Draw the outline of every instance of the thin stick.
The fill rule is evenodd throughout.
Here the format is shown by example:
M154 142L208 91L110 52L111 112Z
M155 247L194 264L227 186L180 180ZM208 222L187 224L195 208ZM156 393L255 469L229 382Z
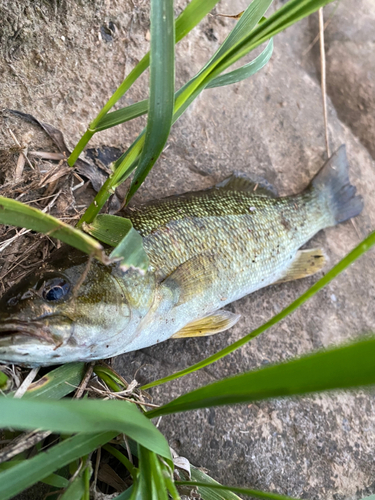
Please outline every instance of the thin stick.
M19 436L13 440L4 448L0 452L0 464L10 459L28 449L32 447L36 444L48 437L53 432L49 431L36 431L38 430Z
M89 272L93 258L90 254L84 271L74 287L72 292L72 296L75 297L76 297L79 290L81 286L85 280Z
M94 477L92 485L92 491L96 493L96 488L98 476L99 466L100 466L101 454L101 448L100 446L97 450L96 462L95 464Z
M125 434L122 434L122 435L126 448L129 460L130 461L133 466L134 464L133 459L129 444L127 437Z
M74 399L80 399L82 396L85 390L92 375L95 362L91 362L89 365L84 377L76 392L74 396Z
M14 395L14 398L21 398L25 393L35 378L39 370L39 367L31 370L30 371L25 379L17 390Z
M21 145L14 134L10 128L8 128L8 130L13 139L16 144L20 149L22 154L32 170L34 170L34 166L33 166L28 158L24 148Z
M324 42L324 26L323 9L322 6L319 10L319 19L320 41L321 69L321 87L323 103L323 113L324 117L325 137L326 149L328 157L332 156L330 154L329 140L328 129L327 104L326 93L326 64Z
M318 33L312 42L307 48L303 53L302 51L302 57L305 57L308 53L314 46L316 44L320 37L320 33L318 31ZM324 26L324 32L328 26L332 21L340 2L338 2L336 6L335 6L328 19L325 23Z

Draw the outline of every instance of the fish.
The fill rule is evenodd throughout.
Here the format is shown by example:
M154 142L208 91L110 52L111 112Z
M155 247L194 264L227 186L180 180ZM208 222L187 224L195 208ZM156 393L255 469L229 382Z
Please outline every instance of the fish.
M9 290L0 301L0 362L33 367L103 359L144 348L170 339L206 336L229 330L241 316L223 308L228 304L266 286L309 276L319 272L326 263L324 251L319 248L300 250L317 232L359 215L363 208L363 201L349 181L349 167L344 144L332 156L302 192L293 196L278 197L276 190L266 181L257 177L237 172L211 188L158 200L127 210L127 216L141 236L150 264L147 271L142 274L133 268L124 272L118 264L105 265L68 246L60 248L37 272L33 272Z

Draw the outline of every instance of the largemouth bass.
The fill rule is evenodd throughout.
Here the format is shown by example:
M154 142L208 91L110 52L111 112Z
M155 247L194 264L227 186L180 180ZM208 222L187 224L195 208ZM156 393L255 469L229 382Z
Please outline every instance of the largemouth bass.
M312 275L323 267L325 260L321 249L299 251L300 247L321 230L358 215L363 207L362 197L355 195L355 188L349 182L345 149L343 145L327 162L305 190L301 194L279 198L266 182L248 178L242 174L236 174L210 189L159 200L129 211L127 215L143 238L144 247L150 261L149 270L143 275L134 270L122 272L118 265L105 266L96 261L87 266L87 256L69 247L62 248L37 274L32 274L10 290L0 301L0 361L33 366L102 359L139 349L173 338L209 335L226 330L235 324L240 316L221 309L227 304L268 285Z

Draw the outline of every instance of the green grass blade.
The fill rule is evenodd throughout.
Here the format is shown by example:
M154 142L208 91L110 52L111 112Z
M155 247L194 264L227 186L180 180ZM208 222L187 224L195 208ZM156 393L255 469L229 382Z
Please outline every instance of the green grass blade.
M212 56L208 62L196 76L209 66L227 50L231 47L247 32L251 31L262 18L261 13L266 11L272 0L262 0L262 3L254 2L246 11L242 17L242 19L235 27L216 53ZM131 120L148 112L148 100L144 100L113 112L106 115L95 128L95 132L103 130ZM229 78L229 74L225 77L230 79L227 83L217 83L216 85L211 82L206 88L212 88L218 86L227 85L244 79L252 75L264 66L268 61L272 54L273 44L269 56L265 62L257 69L251 70L260 56L250 63L246 64L241 72L241 68L232 72L233 76ZM188 29L190 26L185 21L189 15L188 10L191 10L191 15L193 22L197 24L194 17L197 9L207 13L207 7L204 2L198 3L193 1L187 7L180 17L176 21L176 36L181 34L179 21L184 16L184 26ZM212 1L211 4L218 3ZM181 30L183 25L181 23ZM196 78L194 77L190 82Z
M210 488L211 485L221 485L219 483L202 471L190 464L191 476L192 481L199 483L203 483L207 486L197 488L199 493L203 500L242 500L236 494L230 491L218 491Z
M47 477L56 470L61 468L75 460L93 451L98 447L113 439L118 434L115 432L107 432L98 434L80 434L65 440L49 449L48 452L43 452L15 466L10 469L0 473L0 498L3 500L8 500L29 487Z
M58 367L31 384L22 399L32 399L36 398L53 399L60 399L76 390L80 383L85 373L85 363L71 363Z
M99 214L91 224L83 224L82 229L93 237L106 244L114 247L117 246L132 228L132 224L130 220L122 217L105 214Z
M70 484L59 500L81 500L85 492L85 486L84 479L82 474L79 474Z
M277 397L298 395L329 390L359 387L375 384L375 370L374 366L375 352L375 338L361 340L349 345L318 353L287 362L228 378L201 388L186 394L157 409L147 412L147 417L152 418L167 414L220 405L248 402Z
M332 0L291 0L253 29L253 31L233 45L222 57L218 66L219 70L228 67L265 41L271 38L291 25L314 12L325 5L332 2Z
M334 279L338 275L342 272L357 259L371 248L375 243L375 232L373 232L345 257L337 264L324 276L292 303L268 321L244 337L209 357L185 369L163 378L150 383L142 387L143 390L165 383L191 373L211 364L233 352L270 328L278 323L297 309Z
M150 60L150 90L148 120L144 144L141 157L127 196L127 202L133 196L144 180L164 148L172 123L174 104L174 91L175 79L174 56L175 36L174 23L173 0L151 0L151 25L150 29L151 35Z
M215 78L204 88L206 89L213 88L233 84L243 80L253 75L265 66L270 59L272 55L273 51L273 40L271 39L264 50L255 59L241 67L237 69L225 74Z
M7 376L4 372L0 371L0 390L5 390L9 380Z
M137 484L137 493L133 495L136 500L168 500L168 495L164 480L158 460L157 456L150 450L138 444L139 470L139 474Z
M69 487L69 480L59 475L52 473L39 481L43 483L54 487L63 489ZM0 466L0 472L11 468L17 465L25 462L27 460L10 460L12 461L1 463Z
M170 459L170 453L168 445L164 437L138 409L134 404L123 401L77 400L50 401L46 400L29 400L0 397L0 428L9 427L22 430L37 429L69 434L74 433L87 433L111 431L117 431L117 433L124 433L134 440L160 455Z
M70 485L68 479L56 474L51 474L40 481L43 483L60 489L66 488Z
M145 114L148 110L148 100L144 100L128 106L112 112L104 116L99 123L95 128L95 133L101 131L102 131L120 124L129 121Z
M149 66L150 54L147 53L133 70L129 74L101 110L95 119L90 124L89 128L80 140L74 149L68 160L68 165L73 166L76 160L96 131L100 129L101 122L109 111ZM220 0L192 0L177 19L175 24L176 34L176 43L189 33L206 15Z
M126 456L118 450L112 446L110 445L104 445L103 448L115 457L121 463L122 463L129 472L134 480L137 474L137 470Z
M192 0L176 20L175 25L175 42L177 43L183 38L212 10L219 0ZM106 114L95 127L95 132L98 132L133 119L147 113L148 107L148 100L144 100L124 108ZM149 57L147 57L147 65L149 62Z
M123 492L114 499L116 500L130 500L131 497L133 492L133 486L130 486L127 490Z
M103 263L107 263L108 259L105 254L101 245L95 240L81 231L39 210L12 199L10 199L0 196L0 223L13 225L29 229L43 233L58 239L82 251L95 257Z
M176 20L175 25L176 35L176 44L183 38L215 7L219 0L192 0Z
M244 488L232 486L225 486L218 484L208 484L204 482L186 481L176 481L176 485L182 485L194 487L195 486L198 490L203 500L228 500L234 497L227 496L223 493L232 492L248 495L258 499L267 500L297 500L290 497L282 495ZM217 492L223 494L219 496L213 494Z
M150 263L147 255L143 247L143 240L140 234L132 227L130 229L110 255L110 259L120 260L120 268L125 271L131 268L137 269L143 273L148 269Z
M213 88L227 85L239 82L253 75L265 66L271 57L273 52L273 41L271 40L259 56L252 61L233 71L213 79L205 88ZM96 127L96 131L101 131L106 129L133 119L147 113L148 111L148 101L145 100L129 106L107 114L104 119L100 122L100 127ZM176 120L174 116L173 124ZM182 113L177 116L180 117ZM189 103L193 100L192 98Z
M120 260L120 267L124 270L131 268L137 269L144 272L149 268L149 259L143 247L143 240L139 233L134 229L130 220L122 217L104 214L99 214L91 224L83 223L82 228L92 236L104 243L116 247L110 255L111 260Z
M233 29L210 61L210 65L219 59L223 56L251 33L260 21L264 22L264 16L273 1L274 0L254 0L246 9Z

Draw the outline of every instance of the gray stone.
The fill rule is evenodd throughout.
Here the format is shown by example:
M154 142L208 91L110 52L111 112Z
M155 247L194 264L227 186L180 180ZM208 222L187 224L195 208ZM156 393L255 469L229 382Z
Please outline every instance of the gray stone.
M276 37L274 55L270 63L253 78L230 87L205 91L173 128L168 146L133 202L209 187L235 170L254 172L274 183L282 195L297 192L304 188L325 160L324 131L320 90L314 67L316 55L312 51L302 57L317 32L312 23L305 21ZM176 450L196 465L207 467L214 478L224 483L276 491L281 494L320 499L358 499L375 491L375 448L374 393L364 391L260 402L256 404L202 410L162 418L160 427ZM54 15L52 6L23 1L26 14L18 13L17 24L7 17L1 49L8 59L0 62L1 105L31 113L61 129L70 145L74 145L106 99L148 48L148 2L64 2ZM356 338L375 329L375 259L373 250L364 256L294 314L272 329L226 358L194 374L153 390L154 402L163 403L182 393L221 378L281 361ZM355 128L346 106L353 100L353 110L358 100L353 90L364 69L355 51L341 52L339 39L331 40L327 31L330 96L328 114L332 150L346 142L351 169L351 179L365 199L365 211L356 220L319 233L308 246L322 246L328 254L330 268L375 227L375 164L364 135ZM229 331L213 337L171 341L114 359L114 367L131 380L134 376L142 383L161 377L198 361L241 337L270 318L306 290L317 278L268 287L231 305L230 309L243 315L240 322ZM236 21L211 15L177 48L177 83L182 84L198 70L218 46ZM126 148L140 131L144 118L94 136L92 144ZM345 24L339 7L336 24L345 35L346 48L359 33L367 52L372 40L374 16L357 16L358 30L352 32L350 22ZM147 79L145 74L139 83L120 101L121 106L146 97ZM221 3L216 12L236 14L246 6L245 0ZM99 38L102 25L108 28L110 20L116 28L111 34L112 40ZM367 138L374 136L374 125L368 112L367 131ZM21 22L20 44L11 37ZM370 96L373 89L370 77L363 90ZM349 82L344 62L354 77ZM13 12L21 4L14 1ZM9 141L3 130L2 141Z
M371 0L361 0L354 2L345 0L329 7L331 14L327 12L325 17L327 25L325 32L327 64L327 91L337 112L339 118L348 126L375 158L375 145L373 132L375 127L375 53L374 49L375 39L375 3ZM314 51L316 68L320 79L320 58L317 44ZM310 25L314 31L318 32L317 16L311 18Z

